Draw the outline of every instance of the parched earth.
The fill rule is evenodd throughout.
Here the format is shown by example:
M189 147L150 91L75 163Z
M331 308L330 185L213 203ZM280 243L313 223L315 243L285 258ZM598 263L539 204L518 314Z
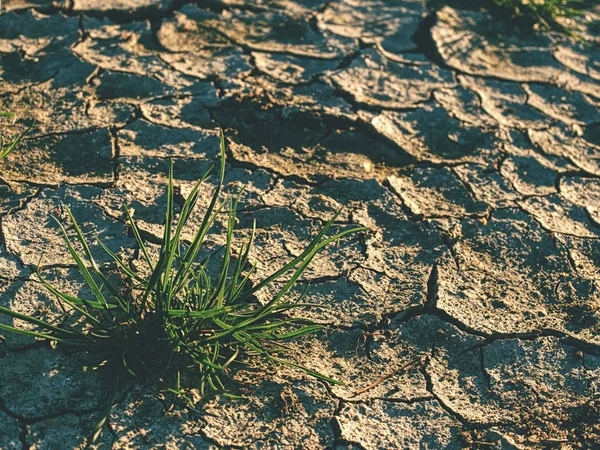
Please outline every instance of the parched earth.
M23 145L0 164L0 304L47 319L62 314L59 305L45 293L34 272L41 263L44 276L66 291L87 295L50 216L64 219L69 205L89 239L99 236L109 247L135 259L135 241L125 222L124 205L133 210L147 241L157 243L161 237L168 159L174 158L176 184L183 195L218 158L218 128L224 128L228 141L226 184L230 192L246 185L238 226L240 236L247 235L256 219L257 243L253 256L259 278L291 258L340 206L346 207L336 226L365 225L371 230L332 247L315 262L303 283L310 282L308 300L323 306L304 313L327 328L316 337L297 343L296 361L347 383L334 387L281 367L235 374L246 390L243 399L211 398L191 410L175 405L157 387L131 385L117 397L98 449L204 448L459 449L600 448L600 6L591 6L578 40L560 34L529 31L458 1L426 6L420 0L215 0L192 2L181 0L4 0L0 23L0 110L17 113L16 125L3 118L2 131L10 134L36 123ZM112 374L82 372L83 361L22 336L0 336L0 449L83 449L83 439L102 410ZM223 240L220 224L209 241L216 247ZM202 201L209 201L209 180Z

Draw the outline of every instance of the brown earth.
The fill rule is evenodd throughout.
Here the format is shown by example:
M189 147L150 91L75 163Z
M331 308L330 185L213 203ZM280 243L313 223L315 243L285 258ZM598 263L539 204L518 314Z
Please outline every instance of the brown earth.
M317 260L307 275L309 300L324 306L305 313L328 327L315 338L298 343L297 361L348 384L334 387L282 368L270 368L263 379L240 372L252 388L241 401L220 397L199 404L197 411L168 407L168 399L153 386L137 385L119 395L98 449L204 448L459 449L600 448L600 7L591 7L579 32L589 44L559 34L528 31L458 2L432 10L421 1L345 0L213 0L194 3L183 0L4 0L0 23L0 110L18 114L16 125L2 118L2 133L16 133L35 120L36 125L19 150L0 163L0 305L48 318L61 312L33 275L42 255L45 276L64 289L86 294L50 215L65 219L65 204L71 207L88 238L99 235L110 248L129 254L136 244L125 222L122 204L132 208L149 242L160 240L168 159L174 157L176 183L183 193L217 160L219 126L229 137L227 187L247 186L238 225L244 235L257 220L258 236L254 255L259 277L301 250L303 244L342 204L346 207L338 225L361 224L372 230L330 249ZM99 413L110 378L81 371L82 362L24 337L7 335L0 342L0 449L83 449L83 438Z

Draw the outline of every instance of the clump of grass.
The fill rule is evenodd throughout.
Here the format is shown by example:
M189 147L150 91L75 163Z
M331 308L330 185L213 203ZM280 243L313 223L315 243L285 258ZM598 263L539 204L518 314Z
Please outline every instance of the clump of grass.
M184 242L182 236L198 200L203 181L210 175L208 171L191 191L176 218L174 207L173 162L169 169L164 233L158 257L153 258L132 215L126 209L128 223L135 237L145 269L134 269L98 239L100 245L118 268L119 285L97 263L71 211L67 211L76 239L72 242L62 224L57 220L63 236L65 245L93 294L93 298L80 298L60 291L43 278L38 268L38 277L50 293L77 317L78 326L50 323L0 306L0 313L35 326L34 330L0 324L2 330L53 342L57 345L99 355L98 367L106 365L133 376L156 375L168 384L167 389L184 397L188 388L198 388L202 394L208 391L226 391L230 366L242 358L262 357L269 362L293 367L313 377L333 383L337 381L300 365L283 356L283 342L316 332L320 326L305 318L294 316L291 311L313 305L290 299L290 291L317 254L328 245L365 228L348 229L331 236L326 236L340 212L334 215L301 254L252 287L249 281L254 268L249 259L256 229L254 224L249 237L239 248L237 262L233 258L236 211L241 193L224 201L219 201L225 170L225 141L221 133L221 162L217 187L191 242ZM226 242L220 252L200 259L206 236L220 213L227 216ZM268 287L272 295L266 303L260 304L253 295ZM208 270L215 258L217 272ZM96 438L102 426L102 420L96 431ZM75 242L82 249L78 253ZM185 386L182 379L190 381Z
M0 161L6 157L15 150L20 143L24 137L31 129L30 127L23 132L12 137L12 138L6 142L4 136L0 135ZM14 113L4 112L0 112L0 117L10 118L14 117Z
M511 16L525 19L533 23L535 28L551 29L573 34L570 29L561 23L560 18L572 19L581 16L585 1L583 0L492 0L493 5L510 14Z

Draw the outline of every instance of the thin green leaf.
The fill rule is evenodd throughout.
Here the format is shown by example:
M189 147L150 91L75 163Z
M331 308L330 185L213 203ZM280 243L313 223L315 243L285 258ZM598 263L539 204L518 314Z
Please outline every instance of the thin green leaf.
M140 231L131 213L128 208L124 207L127 215L128 221L132 230L137 243L150 269L153 270L153 265L145 245L141 237Z
M108 303L97 285L88 269L83 261L73 247L69 239L65 229L61 223L55 217L55 220L58 224L63 235L64 240L71 255L78 267L86 282L99 302L108 310ZM104 312L100 310L102 313Z

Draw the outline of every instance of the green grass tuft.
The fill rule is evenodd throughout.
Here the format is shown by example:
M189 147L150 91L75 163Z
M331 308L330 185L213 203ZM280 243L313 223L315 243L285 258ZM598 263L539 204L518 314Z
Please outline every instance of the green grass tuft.
M60 291L45 280L38 269L38 277L48 291L78 318L79 326L56 325L0 306L0 313L36 326L33 330L0 324L0 330L29 336L100 356L98 366L119 368L122 375L143 376L156 376L167 383L169 391L185 397L188 388L198 388L202 394L209 391L226 391L229 367L241 359L260 357L267 361L292 367L310 376L332 383L337 381L286 359L282 342L302 337L320 330L320 326L305 318L297 317L290 313L298 308L316 306L290 299L290 291L316 255L328 245L366 228L349 229L327 237L327 233L340 213L334 215L301 254L252 287L249 281L254 268L249 259L256 229L254 225L249 238L239 248L237 262L233 259L234 229L240 194L219 202L225 169L225 141L221 133L221 160L218 183L202 221L190 242L183 242L182 234L196 206L202 183L209 175L209 170L194 187L185 201L177 218L174 209L173 161L170 166L164 232L159 255L152 259L133 217L127 211L128 223L137 241L144 269L134 269L98 240L118 268L119 284L97 264L74 216L67 210L80 252L69 238L65 227L57 220L66 246L92 293L93 298L78 298ZM220 213L227 216L226 243L220 251L205 259L199 258L206 236ZM272 294L267 303L260 305L253 294L268 287ZM97 429L97 435L106 419L105 415ZM182 386L182 377L190 383Z
M535 27L542 27L546 29L551 29L572 34L571 30L560 22L561 18L572 19L581 16L583 7L585 6L585 0L491 0L494 5L514 17L522 18L533 23Z

